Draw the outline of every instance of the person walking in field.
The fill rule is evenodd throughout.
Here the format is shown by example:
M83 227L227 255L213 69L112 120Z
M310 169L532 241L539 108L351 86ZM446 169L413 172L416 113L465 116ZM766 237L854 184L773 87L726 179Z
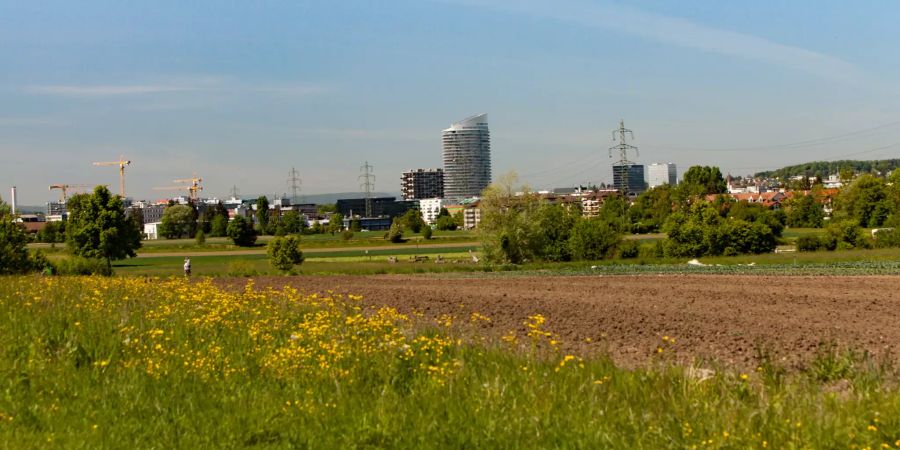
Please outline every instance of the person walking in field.
M184 273L187 278L191 275L191 262L189 256L185 258L183 269L184 267Z

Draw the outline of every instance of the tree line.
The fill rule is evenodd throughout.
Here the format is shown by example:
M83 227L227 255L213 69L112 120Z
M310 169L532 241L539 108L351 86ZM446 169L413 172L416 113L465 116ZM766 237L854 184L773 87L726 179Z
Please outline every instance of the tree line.
M781 240L784 228L827 228L822 237L805 237L797 243L801 250L860 248L876 246L900 246L900 235L892 229L900 229L900 171L894 170L888 179L868 174L859 175L835 196L820 187L806 192L798 191L775 208L759 203L736 201L726 194L726 183L718 167L694 166L685 171L682 183L676 186L662 185L644 192L630 202L619 195L605 199L595 218L584 218L579 204L550 204L524 186L517 186L515 176L504 177L484 191L481 203L482 219L479 228L485 255L489 261L502 262L592 260L619 256L691 257L765 253L773 251ZM622 237L627 234L666 233L666 237L644 247ZM885 228L873 238L866 236L865 228ZM825 204L834 208L831 217L826 217Z

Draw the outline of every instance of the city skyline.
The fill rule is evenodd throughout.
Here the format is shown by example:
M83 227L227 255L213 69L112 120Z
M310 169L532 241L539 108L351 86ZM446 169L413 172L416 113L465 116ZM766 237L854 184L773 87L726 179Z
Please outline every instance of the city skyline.
M204 195L224 197L234 184L246 193L288 193L286 167L297 166L304 194L356 191L358 166L368 159L380 180L394 180L409 167L441 167L440 133L448 121L479 111L490 112L493 177L515 170L533 188L549 188L589 183L612 183L609 131L623 118L634 131L640 164L669 161L684 169L696 164L719 166L725 174L741 175L814 160L892 158L900 148L900 65L891 57L900 39L892 21L900 5L871 2L794 2L784 5L659 1L620 2L475 0L366 2L348 1L256 5L200 3L121 4L101 1L84 4L0 2L0 59L10 61L0 78L0 175L5 200L12 185L18 186L20 204L39 205L58 196L46 190L49 184L107 184L115 191L119 176L113 168L91 166L92 161L111 161L121 155L133 162L126 170L127 190L137 198L155 198L153 188L196 173L204 179ZM377 183L378 191L398 192L396 181Z

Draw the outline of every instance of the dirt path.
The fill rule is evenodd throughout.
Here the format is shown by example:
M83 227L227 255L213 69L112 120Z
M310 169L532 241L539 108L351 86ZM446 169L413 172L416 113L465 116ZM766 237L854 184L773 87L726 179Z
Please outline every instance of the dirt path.
M350 247L327 247L301 248L304 254L363 251L384 250L394 250L418 248L420 250L474 246L479 244L476 242L455 242L451 243L421 244L417 247L409 244L403 245L370 246ZM262 254L266 254L266 249L264 248L244 250L202 251L168 252L158 252L138 253L137 258L170 257L187 257L210 256L232 256Z
M540 313L547 317L547 328L558 334L568 349L579 352L608 351L617 362L628 365L647 363L665 335L676 339L676 343L667 353L682 361L711 358L720 363L742 368L756 368L757 348L768 345L781 362L795 368L814 358L820 343L827 340L881 357L900 354L900 276L836 277L680 275L561 277L514 277L473 279L386 275L363 277L335 276L324 277L262 278L256 280L258 286L292 285L305 292L336 291L363 295L369 306L389 305L407 313L417 310L432 318L449 313L464 321L475 311L493 319L483 330L496 337L515 329L524 334L523 321L531 314ZM221 279L220 284L243 285L244 279Z

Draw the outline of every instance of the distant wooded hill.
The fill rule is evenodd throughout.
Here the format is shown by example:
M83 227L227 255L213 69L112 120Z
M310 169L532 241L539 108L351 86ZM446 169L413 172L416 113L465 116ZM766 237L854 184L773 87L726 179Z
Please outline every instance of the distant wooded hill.
M830 174L837 174L842 170L848 168L858 173L877 172L885 173L900 167L900 159L888 159L886 160L871 160L867 161L859 160L818 161L784 167L776 170L760 172L753 175L756 177L767 178L788 178L800 175L826 177Z

